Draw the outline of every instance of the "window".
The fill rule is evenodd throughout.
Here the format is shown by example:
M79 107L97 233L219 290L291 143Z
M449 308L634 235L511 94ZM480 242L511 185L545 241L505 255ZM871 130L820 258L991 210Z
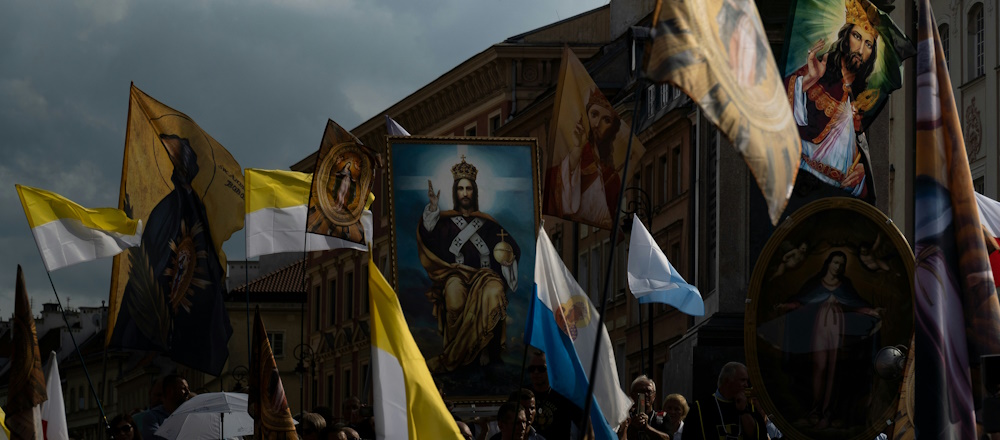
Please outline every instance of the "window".
M975 79L985 74L985 39L984 22L983 3L978 3L970 10L968 18L969 46L969 64L971 77L969 79Z
M334 401L333 403L334 389L334 377L331 373L326 376L326 392L325 401L327 406L333 407Z
M84 390L84 386L78 386L78 398L79 400L78 405L81 410L87 410L87 400L86 395Z
M596 303L600 299L601 279L601 265L602 259L600 253L600 245L591 248L590 261L590 289L589 291L592 302Z
M563 248L562 231L556 231L549 234L551 239L552 244L557 254L561 257L562 255L562 246Z
M679 196L683 187L682 158L680 145L672 147L672 155L671 162L673 175L671 181L672 185L671 192L671 197Z
M618 297L624 296L627 286L627 247L624 245L620 245L616 247L616 252L618 253L616 261L617 268L616 273L616 291Z
M373 387L371 374L370 369L370 365L366 363L361 365L362 378L359 378L361 383L367 385L360 391L363 393L367 392L366 394L360 397L362 401L369 401L370 394Z
M979 177L975 178L973 182L974 188L975 191L980 194L984 194L985 188L985 179L984 175Z
M361 315L366 316L369 314L370 308L369 309L370 304L369 295L368 270L367 266L361 266L361 278L360 282L361 286L361 302L360 306L361 310Z
M577 278L583 291L588 291L588 277L589 261L588 254L586 251L579 254L578 267L578 271Z
M648 194L653 192L653 163L649 163L645 165L643 173L643 188Z
M350 369L345 369L342 373L342 380L341 385L342 395L342 399L346 399L351 397L352 384L351 373Z
M940 39L942 46L946 63L946 67L947 65L950 69L950 55L949 40L950 32L948 24L943 24L939 26L939 31Z
M271 346L272 352L275 358L283 357L284 353L283 351L284 345L284 331L278 331L272 332L268 331L267 334L268 340Z
M499 113L492 115L489 119L489 135L494 137L501 125L501 117Z
M320 326L321 312L322 310L320 306L321 294L321 287L316 285L315 289L314 298L312 306L314 311L314 315L313 319L314 325L314 330L319 330Z
M471 125L465 127L465 136L476 136L477 134L477 128L476 123L469 124Z
M579 227L580 229L579 238L582 239L587 237L589 232L590 227L586 225L580 225Z
M332 279L329 284L329 289L327 293L327 296L329 304L329 325L336 325L336 298L338 297L337 284L336 279Z
M353 272L347 272L345 275L345 288L342 295L343 299L344 317L344 321L353 319L354 309L353 301L355 296Z
M655 112L656 96L656 88L653 84L647 87L647 111L646 118L652 118Z
M657 174L659 177L660 184L656 196L656 205L662 205L666 203L668 199L668 194L673 194L668 189L668 182L670 182L669 176L667 174L667 155L660 155L657 165Z
M666 106L666 104L670 101L672 92L671 91L672 87L668 84L665 83L660 85L660 92L661 108Z

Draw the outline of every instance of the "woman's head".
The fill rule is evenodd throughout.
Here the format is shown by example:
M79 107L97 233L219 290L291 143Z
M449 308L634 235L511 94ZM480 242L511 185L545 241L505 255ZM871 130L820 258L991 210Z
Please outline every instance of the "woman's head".
M832 273L838 277L844 274L846 267L846 254L841 251L834 251L829 254L824 263L822 271L823 274Z
M122 414L113 418L110 423L113 440L141 440L141 435L132 417L127 414Z
M683 396L679 394L669 394L664 400L664 410L670 418L673 423L678 423L685 419L690 409L688 404Z

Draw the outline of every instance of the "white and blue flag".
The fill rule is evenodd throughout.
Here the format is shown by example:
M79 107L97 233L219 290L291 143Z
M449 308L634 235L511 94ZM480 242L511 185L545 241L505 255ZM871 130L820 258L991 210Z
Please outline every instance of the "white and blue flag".
M590 377L595 381L590 417L597 440L617 440L615 429L627 418L632 401L620 387L617 366L611 347L611 343L605 325L598 326L599 315L586 294L563 263L553 247L545 231L540 229L536 246L535 281L535 295L530 308L526 332L528 342L546 353L550 386L582 409L585 405ZM597 374L590 374L597 338L601 338Z
M687 283L677 272L638 217L634 215L627 266L627 274L630 291L638 299L640 304L653 303L664 303L672 306L686 314L696 316L704 316L704 302L697 287Z

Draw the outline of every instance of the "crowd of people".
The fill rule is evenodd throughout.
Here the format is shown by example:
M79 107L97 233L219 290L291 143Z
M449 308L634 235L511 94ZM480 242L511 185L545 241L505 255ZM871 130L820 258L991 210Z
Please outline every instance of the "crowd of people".
M747 369L743 364L732 362L723 367L718 378L718 388L713 395L702 396L691 404L681 394L670 394L658 402L655 382L644 374L631 381L630 395L634 403L626 420L616 430L619 438L636 440L725 438L730 439L774 439L782 436L753 399L748 399L745 392L749 385ZM590 428L585 428L582 409L550 387L544 352L536 352L526 367L530 385L512 390L506 401L500 405L494 417L475 417L464 420L455 412L455 422L465 440L562 440L593 436ZM375 423L372 408L356 396L343 401L339 417L328 407L318 407L296 416L298 437L303 440L355 440L375 438ZM171 413L193 395L186 380L181 376L174 374L158 379L150 391L150 407L144 411L115 416L110 423L114 440L157 440L156 431ZM691 422L687 422L689 413L695 414Z

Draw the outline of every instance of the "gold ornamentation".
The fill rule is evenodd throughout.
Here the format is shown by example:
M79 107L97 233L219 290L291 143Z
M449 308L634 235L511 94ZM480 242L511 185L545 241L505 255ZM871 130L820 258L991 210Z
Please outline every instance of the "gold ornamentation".
M501 228L501 232L496 235L500 236L501 240L493 249L493 257L498 263L504 266L511 266L515 259L514 252L512 246L504 241L504 237L508 235Z
M466 162L466 156L462 154L461 159L462 161L451 168L454 180L465 179L476 180L478 172L476 167Z
M880 19L877 8L866 0L846 0L845 4L846 10L846 22L863 28L871 35L876 36L877 34L875 27L879 25Z

